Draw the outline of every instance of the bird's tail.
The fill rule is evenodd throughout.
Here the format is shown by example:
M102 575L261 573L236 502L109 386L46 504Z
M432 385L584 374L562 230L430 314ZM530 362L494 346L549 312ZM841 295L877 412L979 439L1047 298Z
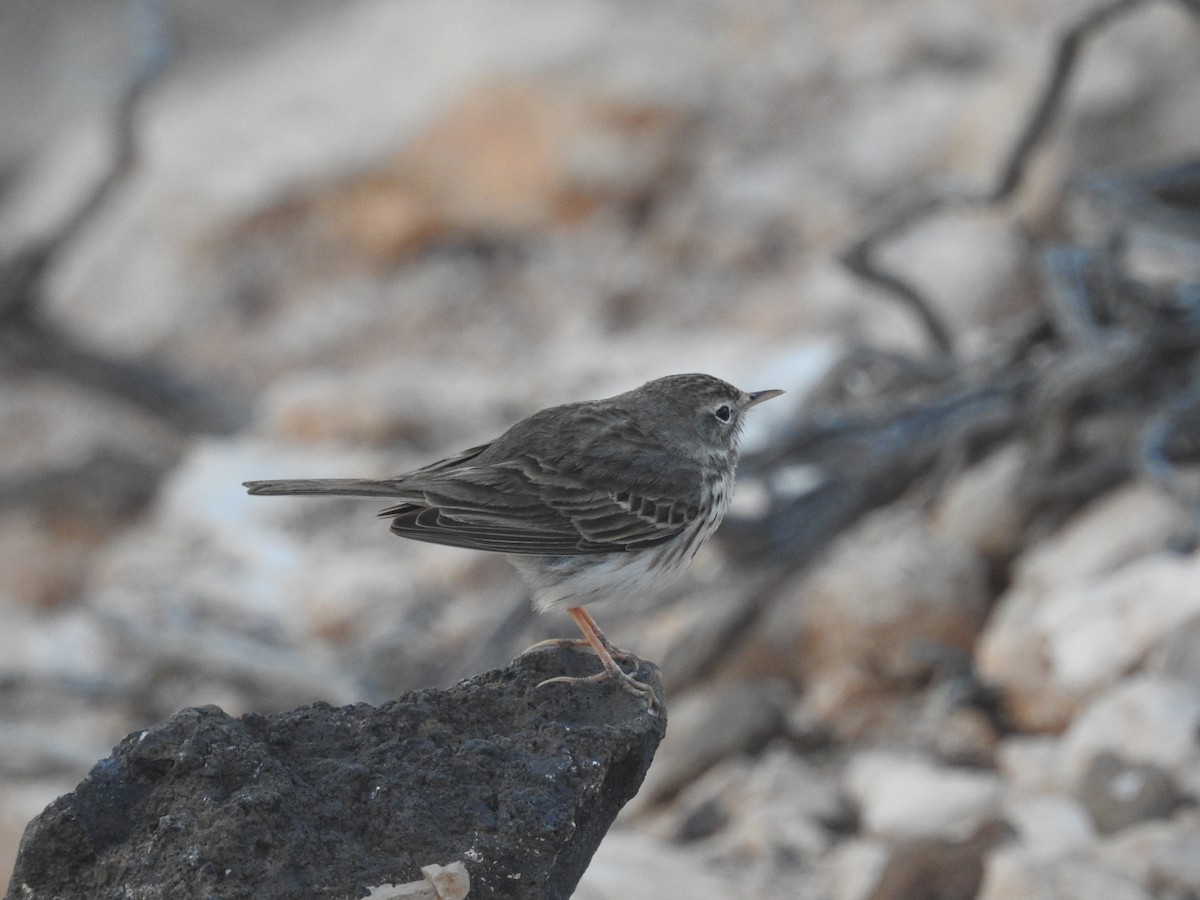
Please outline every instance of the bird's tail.
M378 497L395 497L402 492L394 480L330 479L292 479L280 480L251 481L243 483L250 495L324 495Z

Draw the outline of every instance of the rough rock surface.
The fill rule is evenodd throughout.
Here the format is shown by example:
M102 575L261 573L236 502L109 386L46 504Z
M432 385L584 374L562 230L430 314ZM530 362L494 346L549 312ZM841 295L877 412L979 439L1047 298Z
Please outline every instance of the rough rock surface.
M213 705L183 710L161 725L130 735L70 793L56 800L27 828L7 898L187 897L342 898L366 896L370 886L420 879L422 865L462 860L470 876L472 897L568 898L621 806L636 792L665 731L665 718L612 683L535 686L550 676L592 674L596 661L583 651L549 650L522 656L506 669L492 670L446 691L420 690L378 707L316 705L270 716L249 714L235 720ZM637 676L657 684L657 669L642 663Z

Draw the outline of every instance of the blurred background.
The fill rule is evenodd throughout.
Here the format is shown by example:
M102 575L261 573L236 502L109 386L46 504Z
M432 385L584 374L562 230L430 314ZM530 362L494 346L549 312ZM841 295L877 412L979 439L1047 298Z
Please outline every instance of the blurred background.
M614 394L666 373L706 371L747 389L786 388L788 395L754 411L744 481L729 528L664 597L593 611L614 642L662 665L669 692L669 731L645 787L604 842L578 898L1200 897L1200 560L1176 539L1191 526L1188 503L1127 467L1046 509L1016 502L1038 440L1011 423L956 460L922 463L804 537L796 500L830 480L801 442L815 409L888 411L913 401L879 370L923 371L923 386L944 387L999 345L1048 303L1036 248L1086 229L1097 216L1064 212L1081 177L1194 163L1200 143L1200 16L1194 3L1001 0L628 2L491 0L0 0L0 741L0 886L26 823L128 734L192 705L216 703L232 714L385 699L499 666L538 639L575 634L565 614L533 615L522 582L502 559L393 539L371 501L247 498L245 479L392 475L480 442L542 406ZM949 332L958 362L936 353L919 316L839 261L846 249L927 184L991 188L1045 88L1065 34L1099 10L1049 128L1010 195L918 221L883 246L879 258L920 290ZM1200 285L1195 247L1170 244L1175 281ZM1174 203L1195 221L1196 181Z

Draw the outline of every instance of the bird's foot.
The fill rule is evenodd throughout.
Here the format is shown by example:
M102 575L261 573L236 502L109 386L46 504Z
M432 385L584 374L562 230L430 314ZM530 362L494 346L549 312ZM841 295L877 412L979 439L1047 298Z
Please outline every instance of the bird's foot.
M648 685L634 678L615 665L611 670L607 668L596 674L589 676L559 676L544 680L538 684L537 689L552 684L567 684L596 683L611 679L616 680L623 690L648 703L649 707L656 713L662 708L656 692Z
M623 671L615 661L614 655L626 660L636 659L633 654L613 647L588 613L581 607L572 607L567 610L584 634L585 641L556 640L540 642L530 649L545 646L574 647L586 644L593 650L603 667L603 671L595 675L582 677L562 676L551 678L539 683L538 687L555 683L592 683L611 678L616 680L625 691L647 702L651 711L656 714L662 709L657 695L652 688Z

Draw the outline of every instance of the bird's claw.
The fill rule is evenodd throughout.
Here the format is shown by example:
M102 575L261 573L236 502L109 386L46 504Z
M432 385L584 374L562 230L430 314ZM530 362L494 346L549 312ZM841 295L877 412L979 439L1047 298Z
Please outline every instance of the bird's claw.
M657 694L650 686L634 678L619 668L614 671L604 670L591 676L558 676L544 680L536 685L538 689L550 684L565 684L596 683L611 679L616 680L623 690L648 703L652 711L657 713L661 708Z

